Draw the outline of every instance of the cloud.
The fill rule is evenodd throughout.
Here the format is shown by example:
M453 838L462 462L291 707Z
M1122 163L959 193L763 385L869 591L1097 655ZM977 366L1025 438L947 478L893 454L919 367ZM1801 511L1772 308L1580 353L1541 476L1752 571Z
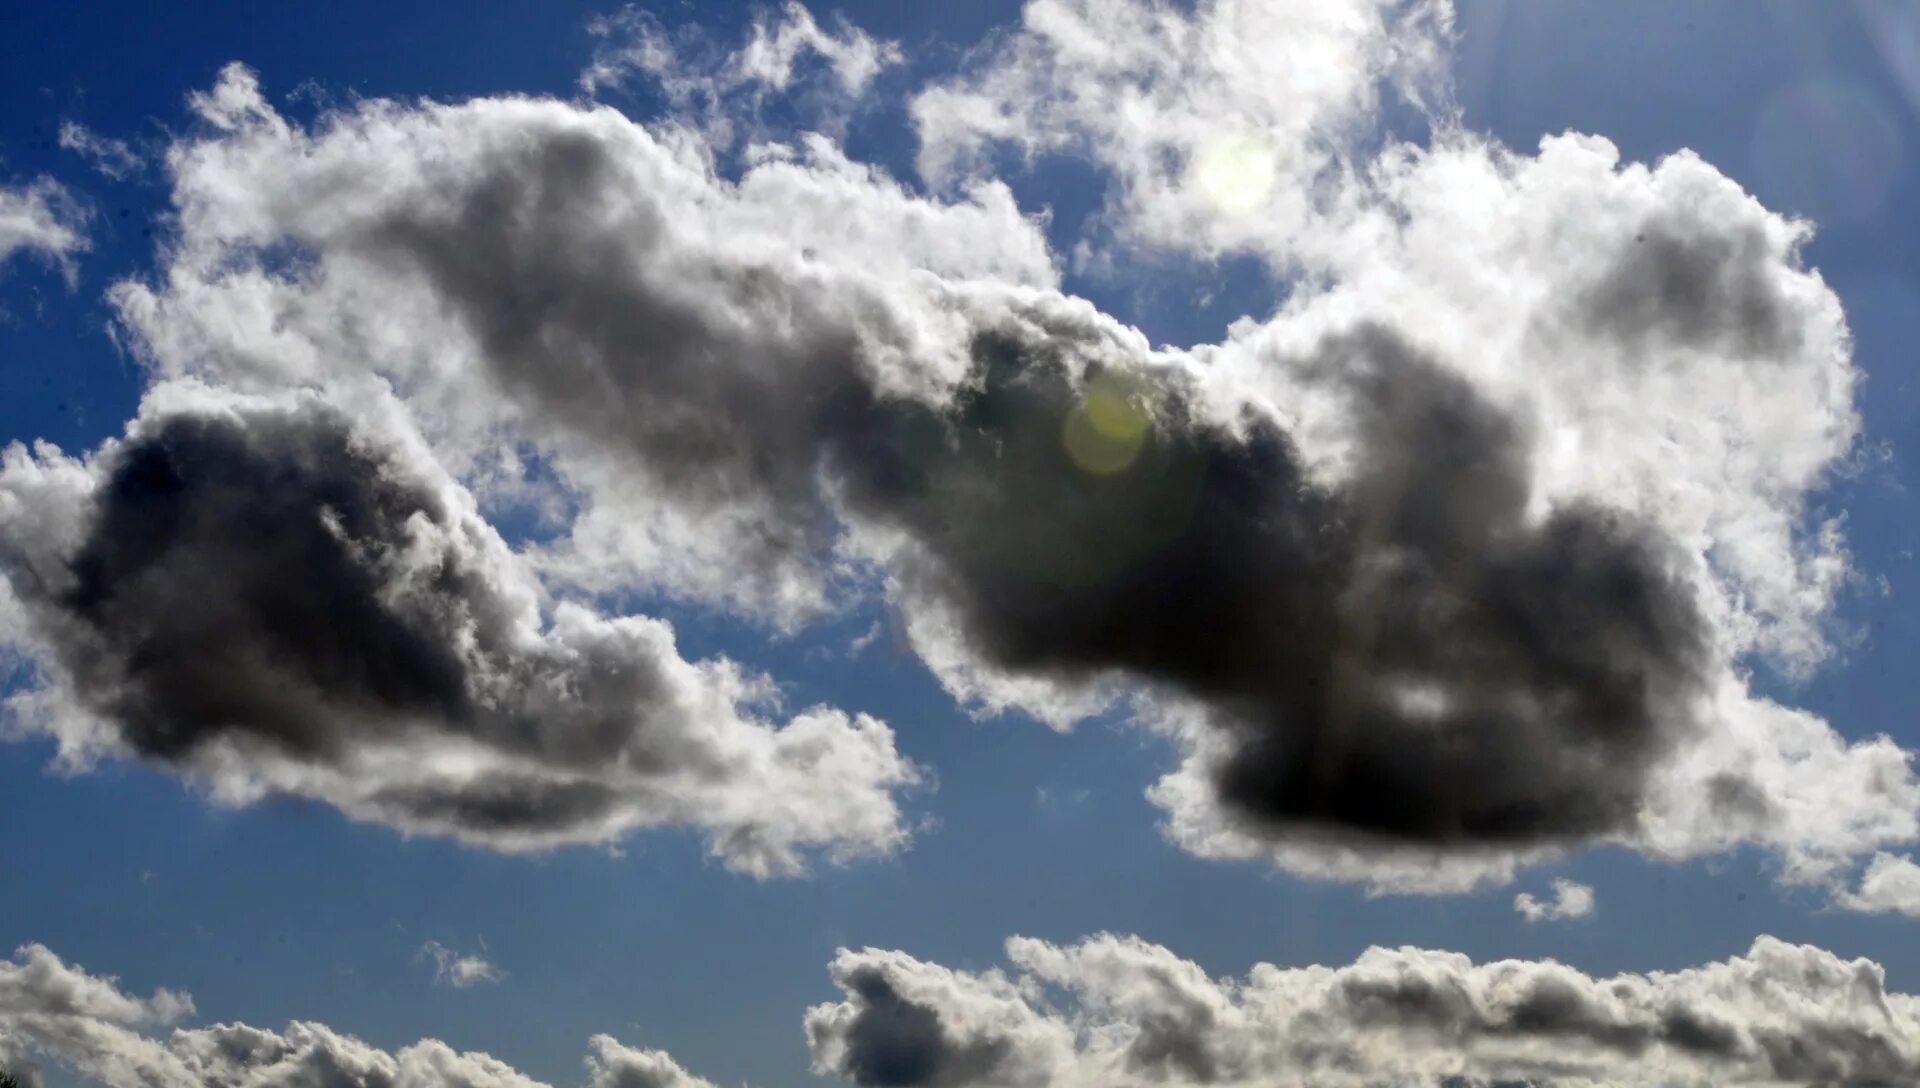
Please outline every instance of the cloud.
M1392 891L1455 891L1510 879L1522 864L1600 841L1679 859L1756 843L1778 853L1785 881L1831 883L1870 852L1920 837L1920 788L1906 750L1752 695L1746 677L1756 663L1802 673L1823 661L1831 603L1850 572L1839 520L1813 518L1809 501L1853 446L1855 373L1838 300L1798 254L1810 228L1770 212L1693 154L1628 165L1605 140L1568 134L1521 155L1436 118L1426 146L1367 137L1383 81L1414 97L1444 53L1449 17L1439 6L1355 4L1302 13L1221 0L1190 12L1118 4L1105 45L1087 35L1089 11L1037 1L1019 36L964 85L1091 157L1126 183L1135 244L1241 247L1303 273L1275 312L1209 344L1164 348L1060 287L1040 225L991 177L921 196L817 134L756 150L736 178L716 171L712 144L679 124L640 125L606 106L499 96L455 104L362 102L303 129L278 116L238 65L194 103L205 124L170 153L179 231L162 277L115 286L119 319L154 371L255 390L394 388L437 462L487 502L530 481L499 480L498 449L529 450L572 519L524 563L562 593L646 591L718 605L786 630L883 593L908 641L957 699L982 712L1019 708L1061 726L1118 704L1174 740L1179 762L1151 791L1175 843L1206 857L1262 857L1287 870ZM1113 95L1138 84L1154 162L1212 154L1186 142L1181 79L1273 131L1272 187L1305 200L1297 216L1251 207L1263 234L1160 227L1155 177L1130 180ZM1299 99L1268 96L1230 50L1291 19L1330 59ZM1244 148L1207 167L1215 197L1257 173Z
M1881 852L1875 855L1862 874L1857 889L1836 891L1834 903L1846 909L1870 913L1890 913L1920 918L1920 865L1913 858Z
M755 13L744 45L722 52L711 38L696 30L673 32L651 12L631 5L612 15L594 18L587 28L601 43L577 84L589 97L627 84L638 74L655 83L679 117L700 127L717 147L732 144L743 121L749 133L758 128L758 112L770 96L785 96L804 87L815 125L826 131L844 126L843 108L865 94L879 73L902 62L903 54L896 43L874 38L842 19L831 31L822 28L808 9L796 0L789 0L775 14ZM832 79L823 90L812 66L817 62Z
M1880 966L1761 936L1744 956L1672 972L1593 977L1552 961L1472 962L1458 953L1373 947L1348 966L1285 968L1261 963L1243 979L1216 979L1166 949L1132 937L1101 935L1067 947L1016 937L1005 947L1014 971L958 972L895 952L841 950L830 969L845 998L809 1010L806 1029L817 1072L838 1074L861 1088L962 1088L966 1086L1301 1085L1311 1088L1413 1084L1607 1085L1615 1088L1805 1083L1861 1085L1903 1083L1920 1076L1920 998L1886 991Z
M23 186L9 187L0 186L0 263L20 252L36 253L59 266L71 281L74 274L72 258L89 247L85 229L89 217L83 205L63 186L51 179L43 177Z
M717 1088L712 1082L689 1073L675 1062L665 1051L629 1048L606 1035L596 1035L589 1040L594 1053L587 1060L589 1075L588 1088Z
M148 1071L169 1061L164 1047L136 1031L144 1026L164 1026L195 1013L191 997L162 988L146 999L122 993L113 977L93 976L70 966L43 945L29 944L17 949L11 961L0 961L0 1056L30 1085L38 1085L37 1067L31 1063L36 1056L50 1057L112 1084L149 1085L188 1084L185 1079L167 1080Z
M402 292L425 290L494 385L560 442L583 442L645 485L649 500L750 526L727 571L734 584L792 585L841 546L835 523L855 525L915 613L952 615L970 653L998 669L1086 683L1120 672L1207 703L1224 748L1209 773L1228 806L1263 828L1328 828L1420 844L1557 844L1630 827L1647 767L1685 737L1709 662L1709 633L1665 544L1641 521L1586 503L1530 518L1523 428L1394 332L1371 324L1324 340L1299 364L1327 394L1349 402L1363 466L1350 481L1316 482L1280 419L1211 410L1187 361L1155 357L1131 332L1071 299L928 279L904 291L852 274L828 256L712 251L664 207L632 206L633 170L662 170L645 135L606 116L548 104L511 126L520 136L504 159L486 151L420 201L403 189L330 221L324 192L301 204L320 252L342 251ZM484 133L508 121L487 102L441 121ZM384 111L365 115L373 125L420 123ZM739 197L722 189L688 195L726 205Z
M1879 965L1761 936L1744 955L1677 971L1594 977L1554 962L1509 960L1478 964L1450 951L1373 948L1345 967L1257 965L1244 979L1216 979L1168 950L1133 937L1102 935L1065 947L1022 937L1006 942L1010 970L956 971L897 952L840 950L829 969L843 999L807 1010L804 1027L815 1070L863 1087L928 1088L1298 1084L1312 1088L1421 1083L1688 1088L1791 1083L1850 1085L1905 1083L1920 1075L1920 998L1888 991ZM486 1054L459 1052L430 1038L389 1053L321 1023L297 1021L276 1032L237 1022L183 1028L197 1012L189 996L165 989L140 998L35 944L0 965L0 1052L15 1062L30 1056L104 1083L162 1088L319 1085L365 1088L538 1088L538 1083ZM713 1088L661 1051L631 1048L598 1034L585 1061L588 1088Z
M109 178L118 180L138 171L145 165L143 159L125 141L101 135L74 121L63 119L58 132L58 146L83 156L98 171Z
M932 185L945 185L991 169L996 146L1015 148L1030 162L1043 155L1085 156L1108 171L1112 186L1106 221L1124 240L1218 253L1239 250L1300 256L1321 242L1311 227L1339 206L1364 166L1364 150L1376 140L1383 90L1418 105L1441 94L1452 20L1449 3L1361 0L1306 6L1254 0L1212 0L1187 8L1127 0L1030 0L1023 8L1020 26L970 70L921 90L909 104L919 142L917 169Z
M506 977L505 972L479 954L461 954L436 941L428 941L420 950L416 958L424 957L432 960L435 970L435 982L457 989L466 989L476 985L498 983Z
M425 1039L390 1053L316 1022L294 1021L278 1032L236 1022L175 1029L164 1040L144 1033L195 1015L187 996L163 989L144 999L123 993L113 977L91 975L40 945L26 945L8 962L0 961L0 1056L12 1061L31 1056L56 1063L94 1082L148 1088L535 1088L545 1086L484 1053L457 1052L439 1040ZM590 1039L587 1088L713 1088L711 1083L687 1073L663 1052L629 1048L602 1034Z
M309 393L254 398L181 382L153 388L127 434L84 459L11 445L0 458L0 569L9 588L0 633L35 659L43 682L8 699L22 726L56 739L68 764L122 751L179 771L231 804L279 793L320 799L357 818L508 850L612 841L640 826L696 826L728 866L759 875L798 871L819 850L838 858L892 851L907 838L893 792L917 779L882 722L818 706L773 724L771 688L727 661L686 662L667 623L639 616L606 617L575 601L553 602L384 399L337 406Z
M1549 900L1542 900L1529 893L1521 893L1514 898L1514 908L1530 923L1581 918L1592 915L1596 906L1593 887L1563 878L1552 881L1553 897Z

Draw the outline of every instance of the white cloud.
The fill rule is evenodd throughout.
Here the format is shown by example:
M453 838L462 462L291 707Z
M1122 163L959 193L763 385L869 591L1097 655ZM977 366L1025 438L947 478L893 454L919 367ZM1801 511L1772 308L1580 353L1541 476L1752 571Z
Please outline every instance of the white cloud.
M85 232L88 215L76 198L64 187L50 178L41 178L24 186L0 187L0 263L20 252L36 253L60 266L71 282L73 275L72 258L89 247Z
M1529 893L1521 893L1514 898L1514 908L1530 923L1590 917L1596 907L1593 887L1560 877L1552 882L1553 894L1552 899L1542 900Z
M1444 69L1452 16L1449 4L1376 0L1315 3L1304 0L1208 0L1187 11L1141 0L1030 0L1023 8L1021 27L976 70L921 91L912 102L922 176L937 185L984 171L994 144L1014 146L1029 158L1045 154L1082 154L1107 169L1117 187L1108 221L1128 241L1214 253L1243 249L1289 255L1301 252L1312 224L1336 210L1362 167L1360 151L1374 136L1384 89L1418 102Z
M194 1028L177 1027L164 1039L144 1033L195 1015L192 1000L164 989L145 999L123 993L113 977L92 975L39 945L26 945L8 962L0 961L0 1058L19 1063L14 1072L36 1085L38 1071L24 1061L49 1061L100 1084L146 1088L507 1088L546 1088L542 1084L485 1053L457 1052L439 1040L425 1039L390 1053L319 1023L294 1021L278 1032L233 1022ZM590 1039L587 1088L713 1088L712 1083L687 1073L662 1051L631 1049L602 1034Z
M1920 997L1888 992L1879 965L1761 936L1746 955L1672 972L1594 977L1549 960L1475 963L1458 953L1373 947L1349 965L1289 968L1260 964L1243 978L1217 979L1165 949L1133 937L1101 935L1068 947L1017 937L1005 946L1013 971L958 972L895 952L841 950L830 969L845 998L810 1010L806 1027L816 1069L864 1086L1116 1088L1139 1085L1301 1086L1305 1088L1372 1088L1379 1085L1514 1083L1617 1088L1718 1088L1735 1085L1907 1083L1920 1075Z
M712 1082L689 1073L664 1051L625 1047L608 1035L596 1035L589 1040L594 1053L587 1059L589 1074L588 1088L717 1088Z
M87 159L94 168L105 176L116 180L124 178L142 168L145 161L123 140L104 136L73 120L63 120L59 129L58 142L60 147L74 152Z
M774 14L756 13L744 45L722 53L710 38L696 31L674 34L651 12L633 5L590 21L589 30L602 42L577 84L589 96L626 84L641 75L658 86L680 119L698 126L713 144L721 148L758 131L758 111L770 97L785 96L817 81L810 79L809 62L817 61L831 77L831 90L813 90L808 104L814 109L813 127L834 131L845 125L844 109L864 95L880 72L899 64L903 56L896 43L874 38L842 20L831 30L823 29L808 9L796 0L789 0Z
M1920 865L1913 858L1881 852L1875 855L1862 874L1857 889L1836 891L1834 903L1846 909L1871 913L1890 913L1920 918Z
M504 971L478 953L460 953L436 941L428 941L419 951L418 955L429 959L434 963L435 982L457 989L466 989L476 985L498 983L507 976Z
M777 21L770 23L762 17L754 21L749 42L738 55L734 64L742 77L755 79L775 89L784 89L792 82L799 59L810 52L824 59L847 94L860 95L884 68L900 63L901 53L896 43L874 39L859 28L842 23L837 34L824 31L805 7L794 0L787 0Z

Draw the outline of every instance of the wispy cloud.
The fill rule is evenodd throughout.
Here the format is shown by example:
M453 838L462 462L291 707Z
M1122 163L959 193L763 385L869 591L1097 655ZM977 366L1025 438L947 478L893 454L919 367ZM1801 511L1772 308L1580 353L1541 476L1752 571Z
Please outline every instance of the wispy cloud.
M505 972L477 953L460 953L436 941L429 941L420 949L418 956L431 960L434 966L436 982L457 989L465 989L482 984L498 983L506 977Z
M144 159L122 140L101 135L72 120L66 120L61 123L58 135L59 146L82 156L99 172L112 179L122 179L144 168Z

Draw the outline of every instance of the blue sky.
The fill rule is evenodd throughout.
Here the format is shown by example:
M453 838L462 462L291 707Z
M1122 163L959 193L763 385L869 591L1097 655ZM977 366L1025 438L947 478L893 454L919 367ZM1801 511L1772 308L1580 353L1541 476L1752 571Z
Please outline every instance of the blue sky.
M201 1022L318 1020L390 1051L426 1036L495 1055L541 1081L577 1083L583 1039L597 1032L660 1048L716 1084L810 1085L801 1011L839 997L824 969L837 947L877 946L967 971L998 965L1010 934L1068 943L1100 931L1139 935L1224 976L1256 964L1346 964L1372 944L1452 949L1475 958L1558 959L1591 974L1674 969L1739 955L1761 933L1879 962L1893 991L1920 990L1920 947L1911 917L1839 910L1823 886L1783 886L1778 855L1756 846L1666 862L1614 844L1575 850L1469 894L1370 896L1366 885L1309 879L1256 860L1204 859L1170 841L1144 791L1176 761L1175 741L1114 711L1059 733L1014 712L980 721L948 695L871 597L788 635L722 607L636 590L625 604L672 621L689 661L723 654L778 679L790 707L828 704L882 718L930 782L901 796L916 833L906 849L765 881L725 868L693 830L639 830L608 846L509 854L350 819L325 802L287 797L231 808L213 804L168 769L117 758L78 774L53 770L54 742L33 736L0 745L8 833L0 836L0 948L37 941L131 991L190 990ZM1909 345L1920 332L1920 288L1910 264L1920 221L1920 80L1898 68L1920 29L1898 6L1461 1L1450 67L1464 126L1529 154L1544 134L1602 133L1638 163L1690 148L1774 211L1819 222L1803 254L1844 304L1860 385L1858 442L1809 505L1843 517L1852 573L1826 619L1838 652L1806 677L1751 661L1753 690L1817 714L1850 741L1881 734L1920 747L1910 708L1920 620L1911 603L1919 394ZM154 277L174 229L163 149L197 131L185 101L235 59L258 71L268 102L296 122L359 98L460 100L509 92L570 98L598 42L585 28L600 7L341 3L294 12L225 12L206 5L35 5L14 15L0 86L0 186L53 177L85 207L90 248L72 256L72 278L31 252L0 263L0 442L46 440L77 453L120 433L153 377L104 296L115 280ZM1217 341L1235 317L1268 318L1291 280L1250 254L1135 253L1114 272L1064 270L1062 286L1165 345ZM847 152L903 178L916 177L908 95L959 70L988 35L1018 22L1017 3L817 7L902 48L905 62L882 73L846 128ZM1003 173L1024 210L1052 209L1045 233L1057 255L1097 230L1111 178L1070 153ZM1587 918L1529 925L1512 901L1560 876L1594 887L1599 909ZM66 121L129 144L145 164L124 178L107 178L56 139ZM664 3L659 20L737 44L759 8ZM427 942L486 956L506 977L468 989L436 984ZM638 78L599 97L646 123L668 104ZM1391 104L1383 125L1421 139L1424 120ZM847 647L879 621L884 632L864 653Z

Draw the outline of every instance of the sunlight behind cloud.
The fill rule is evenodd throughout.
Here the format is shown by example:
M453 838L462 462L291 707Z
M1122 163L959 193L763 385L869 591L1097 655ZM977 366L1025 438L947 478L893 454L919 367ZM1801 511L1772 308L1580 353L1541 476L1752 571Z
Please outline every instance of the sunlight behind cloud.
M1271 142L1251 134L1236 134L1218 140L1199 151L1188 166L1190 187L1222 213L1236 216L1247 215L1259 209L1271 197L1278 175L1278 157Z
M1134 393L1119 383L1108 380L1095 380L1079 405L1066 417L1062 440L1068 455L1079 468L1095 476L1111 476L1124 471L1136 461L1147 438L1151 422Z

